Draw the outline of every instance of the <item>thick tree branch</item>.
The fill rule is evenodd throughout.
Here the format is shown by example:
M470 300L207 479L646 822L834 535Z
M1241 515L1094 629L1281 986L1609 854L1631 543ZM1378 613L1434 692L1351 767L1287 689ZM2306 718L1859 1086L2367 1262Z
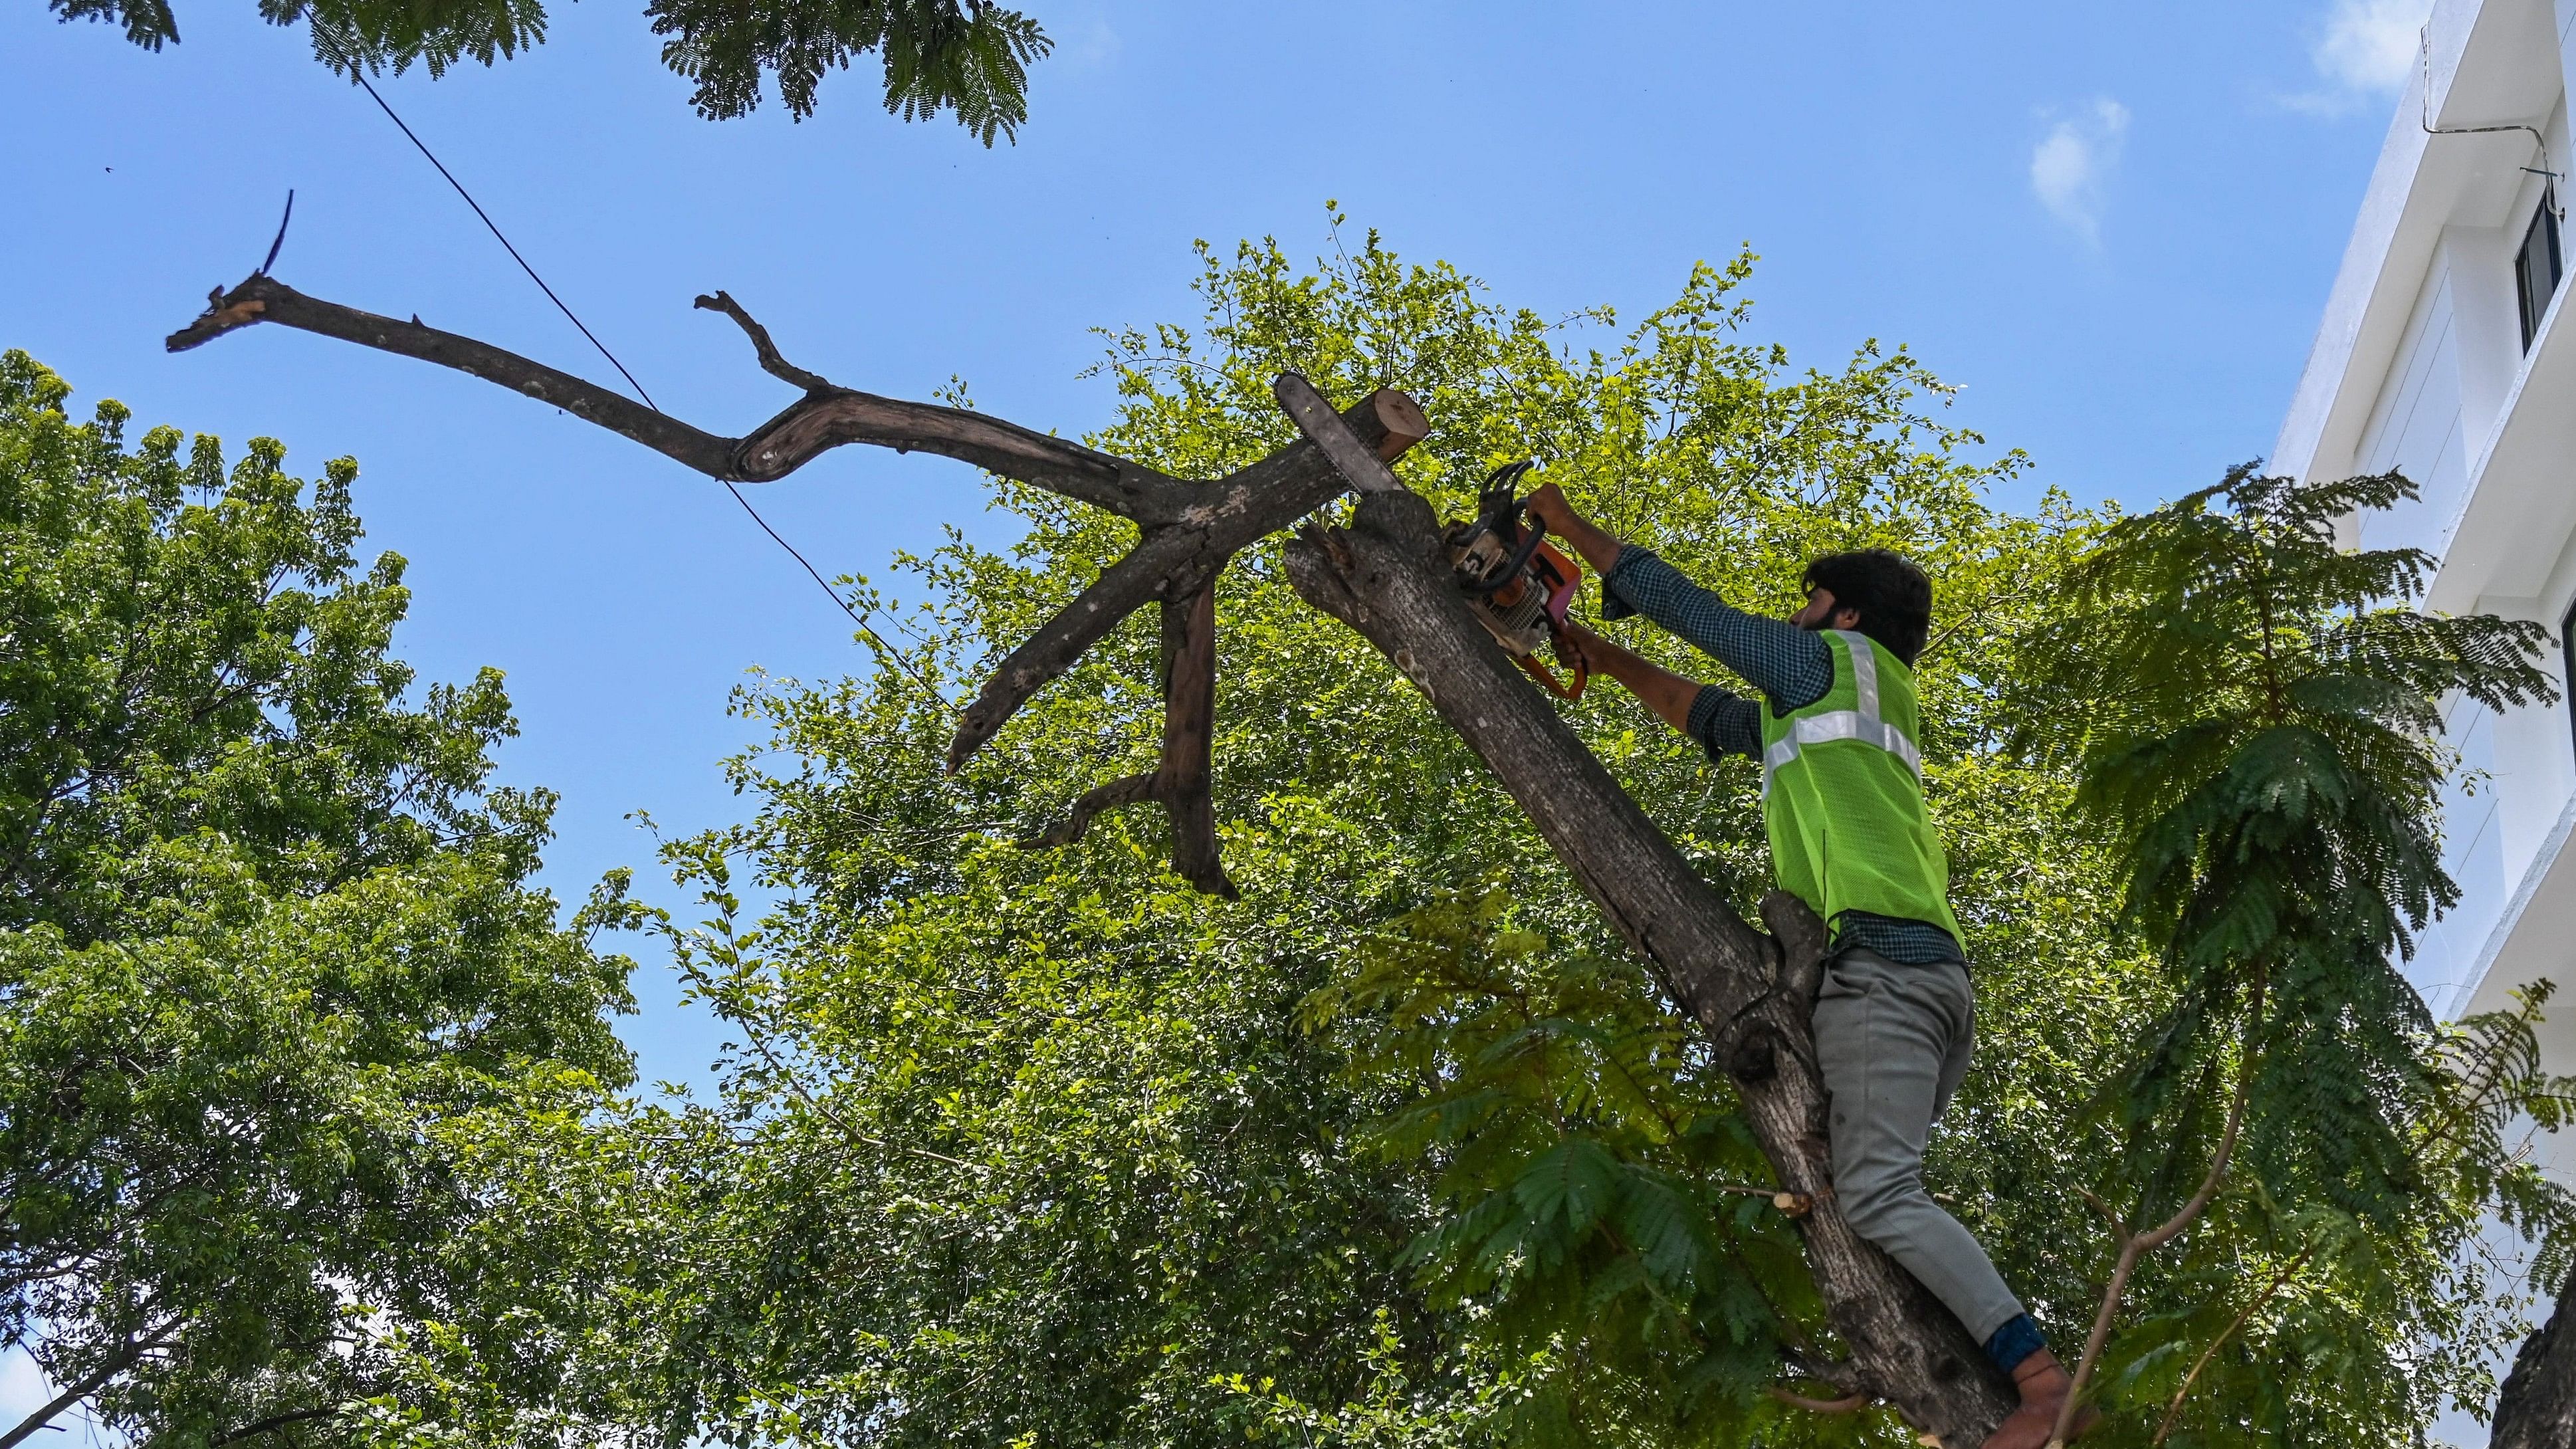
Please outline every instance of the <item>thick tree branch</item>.
M1231 899L1239 894L1222 868L1212 804L1212 735L1216 659L1213 585L1162 605L1165 712L1160 764L1154 772L1128 776L1084 794L1070 809L1067 819L1023 846L1030 848L1058 848L1078 841L1099 811L1152 800L1165 806L1173 833L1173 870L1203 892Z
M1156 788L1168 811L1174 834L1174 870L1202 891L1232 899L1238 893L1223 869L1216 835L1212 798L1212 748L1217 653L1214 585L1212 581L1185 599L1163 604L1166 714L1161 763L1156 776Z
M1222 567L1231 553L1212 553L1204 529L1167 528L1150 531L1134 549L1106 569L1067 606L1028 637L997 666L961 716L947 754L947 766L952 773L988 741L1035 693L1060 675L1135 610L1150 601L1198 589Z
M2490 1437L2490 1449L2563 1449L2576 1442L2576 1270L2559 1291L2550 1319L2524 1341L2499 1392Z
M1169 522L1186 501L1184 485L1147 467L964 409L906 402L845 389L811 393L740 440L712 435L607 389L479 341L306 296L268 276L255 276L213 299L207 314L165 340L168 351L184 351L256 322L272 323L450 367L536 398L633 439L711 477L740 482L775 482L830 448L856 443L948 456L1149 523Z
M169 352L186 351L245 326L268 322L434 363L478 377L557 407L641 443L701 473L729 478L732 441L703 431L597 385L470 338L310 298L269 277L256 274L228 292L213 295L208 312L164 341Z
M1023 704L1146 601L1179 599L1214 579L1238 550L1295 522L1347 488L1340 475L1312 442L1304 442L1281 449L1214 484L1198 485L1197 498L1171 526L1148 529L1138 544L1000 663L961 718L946 759L952 772L992 737ZM1341 416L1348 432L1382 460L1398 458L1428 433L1418 405L1400 391L1379 390Z

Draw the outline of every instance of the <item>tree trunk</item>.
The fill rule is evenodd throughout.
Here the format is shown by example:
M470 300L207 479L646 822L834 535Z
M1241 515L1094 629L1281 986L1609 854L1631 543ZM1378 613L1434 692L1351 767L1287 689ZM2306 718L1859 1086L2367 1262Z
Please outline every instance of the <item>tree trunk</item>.
M2576 1271L2572 1271L2559 1294L2549 1321L2525 1340L2500 1391L2489 1441L2490 1449L2576 1449Z
M1709 1036L1742 1095L1753 1132L1784 1187L1812 1205L1798 1220L1816 1284L1848 1349L1851 1386L1888 1401L1915 1427L1954 1449L1980 1444L2015 1402L2008 1384L1946 1307L1848 1224L1831 1192L1825 1092L1814 1062L1810 1016L1821 975L1825 930L1810 910L1782 892L1765 899L1764 914L1776 933L1768 938L1737 917L1573 734L1544 695L1511 666L1454 591L1430 505L1410 492L1367 492L1347 529L1309 528L1287 546L1287 568L1300 597L1349 625L1384 653L1496 774L1619 935L1649 961L1671 996Z

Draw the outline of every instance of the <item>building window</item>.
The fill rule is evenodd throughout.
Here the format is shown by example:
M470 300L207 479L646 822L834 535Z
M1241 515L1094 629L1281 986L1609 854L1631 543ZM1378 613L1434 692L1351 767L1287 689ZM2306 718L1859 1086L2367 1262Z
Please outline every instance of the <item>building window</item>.
M2562 274L2561 244L2553 194L2545 190L2517 254L2515 266L2524 349L2527 353L2547 312Z
M2576 600L2572 600L2561 625L2562 655L2562 681L2561 694L2570 710L2571 726L2576 726Z

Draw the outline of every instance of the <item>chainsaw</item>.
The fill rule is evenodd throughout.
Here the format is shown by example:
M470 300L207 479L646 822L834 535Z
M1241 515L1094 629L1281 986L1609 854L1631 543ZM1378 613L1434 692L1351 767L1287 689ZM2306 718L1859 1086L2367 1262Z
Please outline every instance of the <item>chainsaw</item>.
M1588 679L1588 662L1564 643L1567 614L1582 581L1580 567L1546 541L1542 529L1522 525L1522 505L1514 487L1536 462L1524 460L1495 469L1480 492L1477 516L1473 520L1448 524L1444 534L1456 581L1477 620L1493 635L1515 662L1551 693L1570 701L1579 698ZM1570 682L1563 681L1535 656L1542 643L1551 644L1561 666L1572 656Z

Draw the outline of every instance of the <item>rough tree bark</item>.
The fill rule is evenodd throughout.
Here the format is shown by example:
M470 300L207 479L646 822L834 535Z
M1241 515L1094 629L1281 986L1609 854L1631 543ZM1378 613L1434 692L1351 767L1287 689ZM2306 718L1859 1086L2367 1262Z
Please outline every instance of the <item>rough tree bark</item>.
M2550 1319L2524 1342L2500 1390L2489 1441L2492 1449L2576 1449L2576 1271L2560 1291Z
M1964 1449L1981 1443L2012 1405L2010 1388L1938 1300L1848 1226L1830 1192L1825 1093L1814 1063L1810 1022L1825 936L1813 913L1783 893L1764 900L1768 936L1741 919L1656 828L1475 621L1451 583L1432 510L1385 467L1428 431L1412 400L1387 390L1338 413L1294 373L1279 379L1278 400L1306 438L1220 480L1192 482L967 410L892 400L840 387L784 361L762 327L722 292L698 301L741 325L765 369L805 391L803 399L741 439L708 434L594 385L473 340L314 299L256 274L167 341L176 352L263 320L453 367L551 403L719 479L762 482L784 476L824 450L851 442L935 452L1105 508L1139 525L1139 544L1001 663L962 715L948 758L955 769L1027 700L1148 599L1162 604L1167 684L1162 764L1096 790L1033 845L1070 842L1098 809L1151 800L1165 805L1174 825L1176 871L1206 891L1231 893L1217 856L1208 753L1215 683L1213 582L1234 553L1355 487L1361 499L1347 527L1306 526L1286 549L1287 572L1298 595L1375 644L1491 769L1621 937L1648 961L1675 1002L1708 1036L1739 1087L1755 1135L1795 1204L1810 1267L1848 1358L1801 1358L1795 1370L1888 1402L1929 1442Z

